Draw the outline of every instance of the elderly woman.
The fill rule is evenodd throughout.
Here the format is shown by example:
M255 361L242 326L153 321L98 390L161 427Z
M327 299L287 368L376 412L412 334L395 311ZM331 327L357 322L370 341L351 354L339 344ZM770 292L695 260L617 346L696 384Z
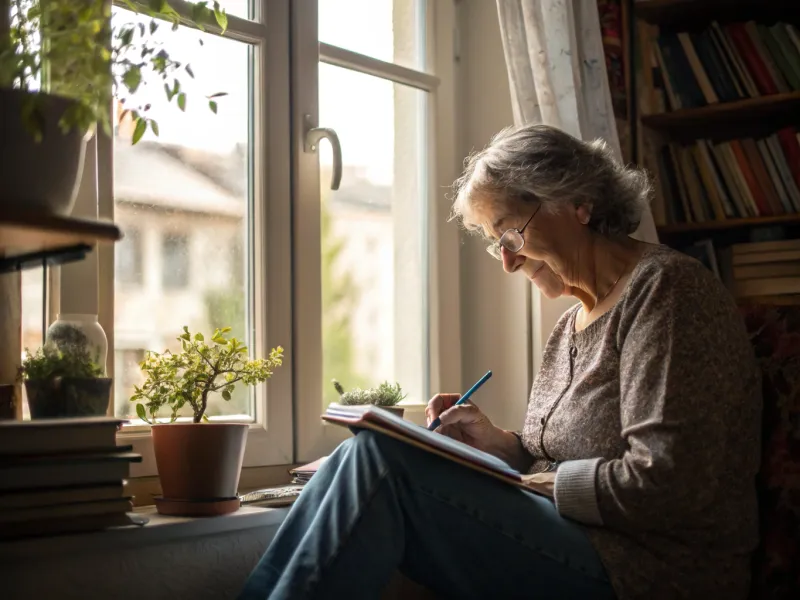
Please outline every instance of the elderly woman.
M718 280L698 262L665 247L638 242L628 236L637 228L649 192L644 174L619 165L602 143L585 143L553 128L536 125L502 133L470 160L456 187L454 211L467 228L480 231L493 242L488 249L508 273L525 275L548 297L573 296L579 302L562 316L548 341L520 433L499 429L473 404L454 406L458 394L439 394L428 403L427 419L441 418L440 432L500 458L521 472L539 473L536 493L525 492L376 433L362 432L339 447L306 487L248 582L241 598L377 598L396 568L444 598L620 598L745 598L748 591L750 555L757 543L757 511L754 482L759 460L760 383L752 350L733 301Z

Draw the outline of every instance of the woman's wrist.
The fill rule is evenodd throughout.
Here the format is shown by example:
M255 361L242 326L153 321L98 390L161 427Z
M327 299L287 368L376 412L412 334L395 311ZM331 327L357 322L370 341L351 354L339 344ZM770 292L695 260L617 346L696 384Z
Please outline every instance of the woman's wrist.
M521 472L526 472L532 463L532 458L522 445L521 438L516 434L512 432L498 428L496 428L492 438L490 446L486 451L506 462L513 468Z

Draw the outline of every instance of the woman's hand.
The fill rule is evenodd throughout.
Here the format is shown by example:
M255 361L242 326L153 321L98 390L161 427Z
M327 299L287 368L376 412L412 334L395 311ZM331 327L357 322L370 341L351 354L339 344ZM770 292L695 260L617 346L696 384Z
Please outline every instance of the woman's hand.
M493 425L488 417L476 406L468 402L457 406L455 404L461 396L457 394L438 394L431 399L426 408L426 418L428 426L438 417L442 423L435 431L502 459L514 468L523 472L530 466L532 459L524 449L515 435Z

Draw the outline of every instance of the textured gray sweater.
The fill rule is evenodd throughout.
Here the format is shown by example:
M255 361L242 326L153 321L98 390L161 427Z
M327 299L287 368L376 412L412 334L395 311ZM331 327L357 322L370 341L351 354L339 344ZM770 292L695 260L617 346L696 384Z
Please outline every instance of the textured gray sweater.
M652 246L644 252L616 306L582 331L574 331L578 305L563 315L547 343L540 372L533 386L522 438L524 446L536 459L531 472L543 470L552 461L558 462L554 496L560 514L583 523L607 570L620 600L675 598L745 598L748 590L751 553L757 543L757 508L754 479L759 464L761 396L758 371L744 325L729 294L713 275L697 261L662 246Z

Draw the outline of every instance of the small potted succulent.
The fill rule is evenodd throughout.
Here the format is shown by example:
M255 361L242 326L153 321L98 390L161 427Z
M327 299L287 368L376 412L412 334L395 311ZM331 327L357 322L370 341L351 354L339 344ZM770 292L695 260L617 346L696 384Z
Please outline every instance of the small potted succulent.
M201 333L191 334L187 326L177 339L181 345L181 352L148 353L140 366L146 377L142 386L136 386L131 401L136 403L137 417L151 424L155 456L163 494L155 503L159 511L168 514L199 515L222 514L239 509L237 493L249 425L245 423L210 422L206 415L209 401L216 395L228 402L237 384L251 386L267 381L282 362L283 349L279 347L272 349L267 359L249 359L247 346L229 334L231 328L216 329L208 342ZM192 422L178 422L182 409L189 409ZM168 409L170 415L164 419L158 416L162 408Z
M366 389L356 388L349 391L345 391L341 384L336 380L331 381L340 396L339 404L346 405L364 405L369 404L377 406L401 417L404 415L404 408L396 405L406 397L398 383L390 384L387 380L376 387Z
M57 344L51 341L47 342L33 354L26 350L26 356L19 369L18 377L24 382L30 413L32 419L45 418L101 416L106 414L109 406L112 379L103 376L103 369L90 354L89 347L79 336L68 343Z

